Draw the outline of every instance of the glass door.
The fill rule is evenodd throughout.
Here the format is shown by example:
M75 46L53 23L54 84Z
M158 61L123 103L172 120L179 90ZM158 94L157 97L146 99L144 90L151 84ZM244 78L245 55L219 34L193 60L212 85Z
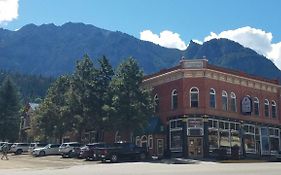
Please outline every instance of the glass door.
M189 157L194 158L199 158L203 157L203 138L201 137L189 137L188 140L188 153Z

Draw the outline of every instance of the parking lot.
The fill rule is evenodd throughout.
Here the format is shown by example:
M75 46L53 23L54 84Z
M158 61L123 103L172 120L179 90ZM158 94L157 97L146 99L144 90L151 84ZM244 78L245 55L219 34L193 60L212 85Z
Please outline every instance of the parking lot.
M8 154L9 160L0 160L0 169L16 169L27 168L34 169L55 168L64 168L71 167L77 165L79 165L94 164L99 162L91 161L86 161L83 159L67 158L63 158L59 155L51 156L38 157L34 157L27 153L20 155Z
M281 162L243 163L228 163L206 162L206 161L190 164L172 164L164 162L135 162L113 163L101 163L97 161L86 161L81 159L69 158L61 158L61 156L56 156L34 157L28 154L18 155L9 154L10 160L0 160L0 174L3 175L75 175L79 174L88 175L144 175L148 174L159 175L168 175L172 174L183 175L189 174L204 175L215 175L222 174L235 175L239 174L248 175L264 175L268 174L273 175L279 175L281 170Z

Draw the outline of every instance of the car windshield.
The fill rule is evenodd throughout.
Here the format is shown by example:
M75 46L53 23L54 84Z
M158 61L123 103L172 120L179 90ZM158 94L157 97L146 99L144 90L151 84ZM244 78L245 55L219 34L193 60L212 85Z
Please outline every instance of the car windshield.
M49 144L44 147L45 149L50 147L52 145L50 144Z

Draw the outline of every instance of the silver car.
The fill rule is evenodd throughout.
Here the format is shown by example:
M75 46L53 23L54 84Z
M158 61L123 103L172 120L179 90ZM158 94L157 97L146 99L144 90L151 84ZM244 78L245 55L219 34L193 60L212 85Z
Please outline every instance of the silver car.
M48 145L42 148L36 148L32 151L32 155L35 156L39 156L52 155L56 155L60 154L59 151L60 144L48 144Z

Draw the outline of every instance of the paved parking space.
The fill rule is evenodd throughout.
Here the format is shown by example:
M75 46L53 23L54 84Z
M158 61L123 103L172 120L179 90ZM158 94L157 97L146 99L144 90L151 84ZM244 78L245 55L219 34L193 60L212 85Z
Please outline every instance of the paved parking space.
M82 159L68 158L63 158L59 155L50 156L38 157L33 157L32 155L26 154L20 155L8 154L9 160L0 160L0 169L13 169L30 168L34 169L55 168L62 168L71 167L77 165L96 164L94 163L98 163L94 161L86 161Z

